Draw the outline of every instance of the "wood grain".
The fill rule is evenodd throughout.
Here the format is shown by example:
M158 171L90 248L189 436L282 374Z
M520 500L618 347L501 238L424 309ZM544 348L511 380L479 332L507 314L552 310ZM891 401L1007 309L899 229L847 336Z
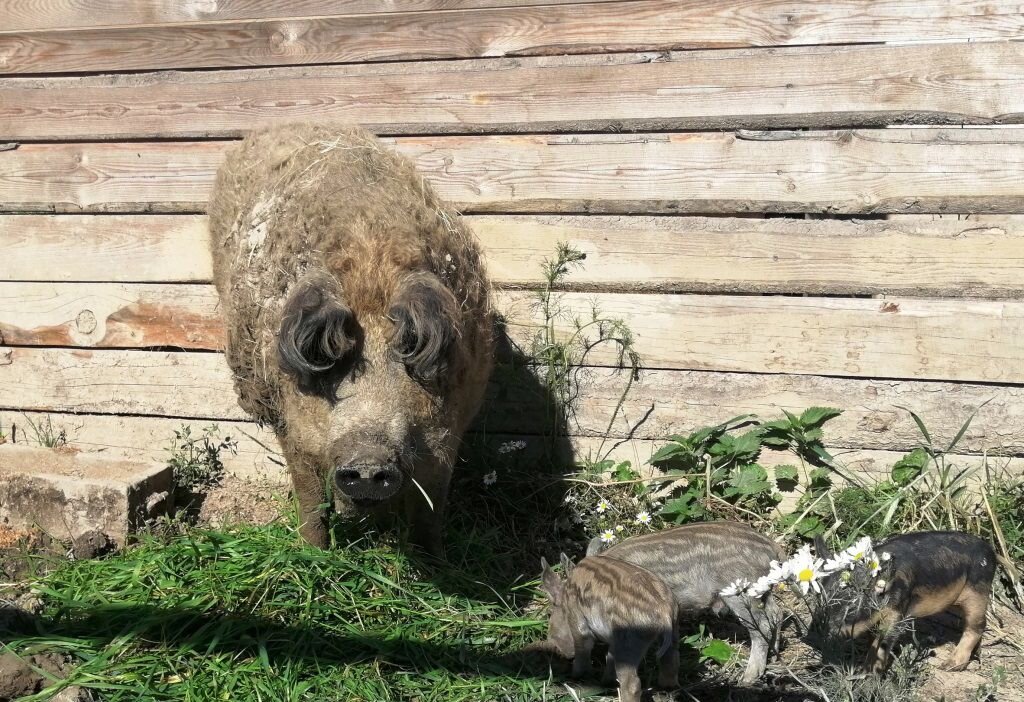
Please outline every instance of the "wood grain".
M1015 383L1024 383L1024 350L1018 342L1024 335L1024 302L975 300L861 299L793 297L565 293L556 300L564 313L555 322L555 330L566 339L575 333L574 319L589 320L596 308L603 318L622 319L636 336L636 346L647 368L684 369ZM172 347L219 350L222 339L216 292L211 286L179 285L0 283L0 335L7 344L23 346L75 346L89 348L133 348ZM532 293L504 292L495 296L495 303L506 318L509 335L526 349L543 322ZM613 366L617 362L615 350L609 345L596 349L582 362L595 366Z
M637 50L658 51L703 48L866 43L963 39L983 40L1018 39L1024 29L1024 18L1015 2L1004 0L994 2L941 0L910 5L894 0L853 0L797 5L788 0L723 0L713 3L690 0L642 0L638 1L482 8L473 10L400 12L347 16L292 17L244 21L229 20L47 31L0 32L0 72L9 74L317 64L403 60L616 52ZM123 9L115 15L123 22Z
M0 133L17 140L188 138L233 137L268 124L303 120L356 122L383 134L485 133L633 130L821 128L881 126L892 123L961 124L1017 123L1024 112L1024 44L1016 42L900 46L804 47L773 50L688 51L665 56L649 54L386 64L305 68L277 68L187 73L38 79L0 79Z
M1018 298L1024 293L1024 216L932 220L911 216L864 221L682 217L646 217L478 215L465 218L483 247L490 279L501 287L537 287L542 281L542 261L553 254L557 242L565 242L587 255L583 266L566 274L564 288L582 291L782 293ZM12 281L113 282L208 282L213 279L205 217L194 215L0 215L0 245L4 258L3 277Z
M188 349L220 349L224 343L216 293L210 286L180 285L57 284L43 283L0 283L0 342L13 345L150 348L167 346Z
M970 414L988 400L958 447L960 451L1024 454L1024 439L1018 430L1024 417L1024 388L893 380L865 380L774 374L748 374L689 371L648 371L630 393L624 406L625 419L613 427L610 436L658 439L751 412L766 420L780 416L782 408L797 412L814 405L842 407L846 412L827 426L827 445L842 448L910 450L920 438L912 419L897 406L908 406L924 418L935 441L942 445L952 439ZM216 420L246 420L237 405L229 371L220 355L190 353L18 348L0 348L0 408L13 411L148 415ZM623 386L622 376L593 374L583 387L576 417L569 419L568 434L595 436L603 434ZM525 418L521 410L535 401L522 395L524 382L493 388L475 428L490 433L540 433L537 414Z
M82 215L53 216L41 215L0 216L0 247L4 262L0 276L9 280L70 282L98 280L133 282L209 282L212 278L212 264L209 253L209 241L205 216L193 215L118 215L104 216Z
M35 423L50 421L52 426L66 429L71 446L90 456L164 462L168 456L167 445L183 424L189 427L194 435L199 435L211 423L197 420L91 414L25 413L0 410L0 422L10 434L12 428L18 437L18 444L32 445L33 441L28 419ZM283 466L277 441L272 432L245 421L217 421L218 435L229 437L237 442L237 453L223 452L221 458L228 473L244 479L273 485L284 496L289 488L287 472ZM666 440L635 439L617 443L605 443L593 437L571 436L569 440L575 459L608 454L615 460L629 460L634 466L641 467ZM833 451L845 472L869 480L886 477L894 463L904 456L902 452L872 449L840 449ZM520 439L527 443L527 451L541 442L538 436L526 434L486 434L470 433L465 442L476 444L482 441L495 446L510 439ZM1004 471L1016 476L1024 473L1024 459L1013 457L988 457L989 470L997 475ZM957 466L982 471L985 457L969 454L949 454L946 459ZM768 468L794 462L793 454L766 450L758 462ZM460 466L461 477L485 471L469 466Z
M407 13L439 10L457 10L494 7L511 7L573 3L580 0L294 0L284 4L277 0L132 0L128 2L121 0L4 0L0 22L5 31L56 29L77 29L85 27L122 27L136 25L170 24L278 17L284 16L301 18L322 15L374 14L402 12Z
M701 133L625 135L416 137L386 140L411 159L443 197L467 212L710 213L789 212L872 213L973 212L983 213L1024 212L1024 131L1012 129L918 129L844 131ZM0 212L201 212L226 145L220 142L142 143L31 144L0 153Z

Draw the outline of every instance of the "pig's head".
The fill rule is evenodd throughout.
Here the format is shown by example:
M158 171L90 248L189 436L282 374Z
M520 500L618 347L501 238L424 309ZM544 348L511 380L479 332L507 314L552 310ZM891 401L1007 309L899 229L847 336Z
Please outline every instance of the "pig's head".
M362 508L381 507L408 488L417 466L434 459L445 460L454 449L450 414L444 402L458 354L459 308L452 292L432 273L409 273L396 284L388 297L352 294L349 301L334 277L324 273L313 273L298 281L285 300L277 342L279 365L294 386L284 390L286 430L306 457L333 486L335 494Z
M544 558L541 558L542 580L540 589L547 594L552 606L549 622L547 642L562 656L566 658L573 658L575 653L574 641L565 606L565 585L563 581L552 569ZM566 576L571 570L571 564L566 556L562 554L561 561Z

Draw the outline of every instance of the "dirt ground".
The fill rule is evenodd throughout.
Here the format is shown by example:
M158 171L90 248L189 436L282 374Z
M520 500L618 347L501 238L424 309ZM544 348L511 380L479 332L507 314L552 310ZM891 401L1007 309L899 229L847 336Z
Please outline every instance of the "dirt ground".
M226 477L219 485L213 488L204 496L198 515L198 524L217 528L232 523L244 523L260 525L268 524L279 518L286 507L290 488L287 483L264 482L252 482L233 477Z

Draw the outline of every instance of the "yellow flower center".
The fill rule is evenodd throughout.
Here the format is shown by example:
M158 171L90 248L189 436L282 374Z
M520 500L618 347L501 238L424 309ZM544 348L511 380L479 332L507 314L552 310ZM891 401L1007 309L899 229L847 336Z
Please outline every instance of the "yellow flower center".
M808 582L813 579L814 573L812 569L806 568L798 572L798 577L799 581L804 582Z

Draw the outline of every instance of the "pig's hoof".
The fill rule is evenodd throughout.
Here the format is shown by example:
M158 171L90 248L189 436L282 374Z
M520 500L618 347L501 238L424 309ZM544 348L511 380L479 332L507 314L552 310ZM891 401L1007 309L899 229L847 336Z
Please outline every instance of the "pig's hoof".
M954 657L950 657L940 665L941 669L952 672L957 672L965 670L969 664L969 660L961 661Z

